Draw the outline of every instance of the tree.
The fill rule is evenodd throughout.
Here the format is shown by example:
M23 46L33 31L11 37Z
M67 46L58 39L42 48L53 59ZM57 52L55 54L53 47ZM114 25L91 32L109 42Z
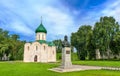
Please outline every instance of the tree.
M92 27L88 25L88 26L85 25L81 26L77 32L71 34L71 42L72 46L74 46L77 50L77 52L78 58L84 60L87 56L90 59L102 58L103 59L105 58L110 59L111 55L114 55L116 57L120 55L120 49L119 51L120 47L120 26L113 17L109 17L105 16L106 17L101 17L99 22L96 22L93 29L92 28Z
M88 55L88 51L89 53L88 49L89 51L88 46L90 43L89 39L91 38L92 32L92 27L89 25L84 25L79 28L79 29L76 33L72 33L71 38L71 42L72 46L74 46L77 50L77 52L79 59L84 60L85 60L85 59Z
M120 31L118 32L116 32L115 36L114 36L112 41L111 42L110 46L114 56L114 58L118 58L116 57L119 56L120 50Z
M16 34L10 35L8 31L5 31L0 28L0 61L1 59L5 54L8 58L9 58L13 60L14 58L15 60L18 59L18 60L23 58L23 54L24 46L25 41L21 41L17 39L19 39L19 35Z
M80 60L80 54L79 49L79 45L78 40L79 42L79 35L78 37L77 32L73 33L71 35L71 45L75 47L77 51L78 60L79 58Z
M113 17L109 17L105 16L106 17L101 17L99 22L96 23L94 27L93 34L94 41L96 49L99 49L102 56L102 59L104 55L108 57L109 59L110 57L111 48L110 45L111 41L113 41L113 38L118 30L118 26L120 26L118 24Z
M5 31L0 28L0 60L2 60L2 58L4 55L4 54L8 55L9 50L8 52L9 48L9 44L5 42L8 42L9 39L7 38L9 38L8 31Z
M62 51L62 40L58 39L60 40L55 40L52 42L56 45L56 49L57 53L61 53Z
M12 40L16 40L15 41L19 39L20 38L19 35L15 34L14 34L12 35L11 36Z

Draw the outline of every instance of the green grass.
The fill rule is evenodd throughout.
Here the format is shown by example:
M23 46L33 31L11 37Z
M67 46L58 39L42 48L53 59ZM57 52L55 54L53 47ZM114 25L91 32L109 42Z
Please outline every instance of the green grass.
M120 72L118 71L102 70L94 70L82 71L74 72L62 73L58 73L51 71L48 70L48 69L59 66L59 63L31 63L15 62L0 62L0 76L120 76ZM79 61L78 63L80 63Z
M120 61L73 61L73 64L84 65L99 66L103 66L114 67L120 67Z

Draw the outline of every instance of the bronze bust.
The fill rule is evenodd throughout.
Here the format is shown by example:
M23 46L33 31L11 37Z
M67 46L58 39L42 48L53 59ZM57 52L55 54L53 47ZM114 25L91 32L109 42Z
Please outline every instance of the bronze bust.
M70 47L70 43L68 42L68 38L65 34L64 39L64 41L62 43L62 47Z

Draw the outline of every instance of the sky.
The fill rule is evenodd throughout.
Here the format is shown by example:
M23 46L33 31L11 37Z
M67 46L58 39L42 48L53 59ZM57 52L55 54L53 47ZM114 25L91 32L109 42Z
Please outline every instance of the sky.
M95 22L99 21L100 17L105 16L113 16L116 20L116 21L120 22L120 0L0 0L0 28L4 29L2 30L7 30L11 33L9 34L17 34L20 36L20 40L33 41L35 40L35 29L40 25L41 21L41 15L42 17L42 22L44 26L47 30L47 40L50 41L57 39L63 39L64 37L64 35L68 35L69 39L70 37L72 32L76 32L81 25L88 25L94 26Z

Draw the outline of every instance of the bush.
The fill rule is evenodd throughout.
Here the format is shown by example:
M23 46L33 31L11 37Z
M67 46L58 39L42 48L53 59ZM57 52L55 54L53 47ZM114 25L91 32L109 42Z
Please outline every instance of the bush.
M71 60L74 61L78 61L79 60L77 54L78 53L71 53Z
M62 53L57 53L57 60L61 60L62 58Z

